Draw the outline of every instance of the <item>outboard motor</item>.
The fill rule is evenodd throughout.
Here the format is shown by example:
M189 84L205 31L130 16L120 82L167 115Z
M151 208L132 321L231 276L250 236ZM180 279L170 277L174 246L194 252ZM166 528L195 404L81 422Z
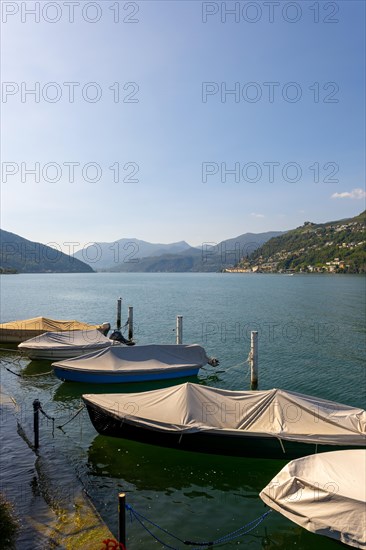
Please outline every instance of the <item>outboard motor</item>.
M136 343L131 340L127 340L123 335L120 330L116 329L115 329L109 337L110 340L116 341L129 346L132 345L136 345L134 344Z
M104 336L107 336L108 333L111 328L111 327L110 323L106 322L104 322L101 326L101 331Z

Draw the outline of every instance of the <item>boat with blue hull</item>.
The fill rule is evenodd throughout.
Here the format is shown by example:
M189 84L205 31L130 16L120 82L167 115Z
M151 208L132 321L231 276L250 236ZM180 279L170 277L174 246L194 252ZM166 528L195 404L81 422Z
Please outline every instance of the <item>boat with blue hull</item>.
M152 344L132 347L114 347L97 352L88 354L65 361L60 361L52 364L56 376L63 381L67 381L87 383L126 383L183 378L197 375L200 368L206 364L209 360L204 349L198 345L156 345Z

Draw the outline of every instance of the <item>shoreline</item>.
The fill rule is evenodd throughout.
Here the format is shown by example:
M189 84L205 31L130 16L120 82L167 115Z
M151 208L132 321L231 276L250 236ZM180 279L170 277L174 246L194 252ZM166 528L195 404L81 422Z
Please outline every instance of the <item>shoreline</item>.
M42 453L42 449L35 451L16 416L17 402L0 387L0 405L2 453L0 453L0 461L2 473L1 491L6 499L12 504L19 526L15 541L15 548L26 548L31 546L33 550L47 548L62 548L68 550L87 548L91 550L100 550L105 539L114 539L114 537L100 516L79 480L72 474L72 483L63 487L63 491L61 496L58 486L59 481L55 480L52 465ZM8 457L18 453L22 455L22 469L17 472L12 460ZM62 480L62 472L58 468L57 477Z

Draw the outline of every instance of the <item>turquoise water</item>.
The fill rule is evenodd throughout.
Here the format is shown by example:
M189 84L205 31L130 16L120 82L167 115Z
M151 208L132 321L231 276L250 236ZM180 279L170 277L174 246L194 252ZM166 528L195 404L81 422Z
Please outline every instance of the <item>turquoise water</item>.
M175 316L183 315L183 342L203 344L208 354L220 358L220 367L201 370L197 382L229 389L249 389L249 369L243 363L249 353L251 329L259 331L259 389L281 387L365 408L366 399L365 340L365 278L357 276L216 274L39 274L1 276L1 322L41 315L62 319L75 319L93 323L108 321L115 324L117 297L123 297L123 321L127 320L127 305L134 305L135 337L138 343L175 343ZM41 453L55 466L67 460L83 483L100 513L115 533L117 524L116 498L119 491L126 490L129 502L139 511L180 536L192 540L212 540L260 516L265 508L257 495L285 463L281 461L240 459L179 452L96 435L84 410L63 432L56 429L53 437L50 423L44 420L41 430ZM31 435L32 400L39 397L47 412L58 419L57 425L67 420L79 408L81 393L104 391L136 391L153 388L154 384L120 386L116 389L61 383L51 373L41 377L19 378L1 369L1 384L15 396L20 406L19 414L22 425ZM254 549L271 548L326 549L339 547L334 541L312 535L274 512L250 535L225 547L244 546ZM161 548L135 522L128 525L129 548ZM21 360L13 369L28 375L49 372L50 364ZM175 548L181 547L170 539L162 537ZM11 360L11 353L2 352L3 359Z

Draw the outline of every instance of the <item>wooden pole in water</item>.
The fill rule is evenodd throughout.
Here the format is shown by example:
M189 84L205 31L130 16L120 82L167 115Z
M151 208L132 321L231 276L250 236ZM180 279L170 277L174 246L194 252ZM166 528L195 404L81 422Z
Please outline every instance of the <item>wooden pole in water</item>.
M118 498L118 517L119 515L118 522L118 542L122 544L124 549L126 547L126 510L125 506L126 504L126 497L125 493L119 493Z
M182 344L183 338L183 316L179 315L178 315L176 319L176 344L178 345Z
M120 297L117 302L117 329L119 330L121 327L121 318L122 302L122 298Z
M251 389L253 390L257 389L258 383L258 331L251 331L251 345L250 356L251 378Z
M34 445L35 449L38 449L39 445L39 410L41 405L39 400L35 399L33 402L34 418Z
M128 339L131 340L132 340L133 336L133 308L134 307L130 306L128 308Z

